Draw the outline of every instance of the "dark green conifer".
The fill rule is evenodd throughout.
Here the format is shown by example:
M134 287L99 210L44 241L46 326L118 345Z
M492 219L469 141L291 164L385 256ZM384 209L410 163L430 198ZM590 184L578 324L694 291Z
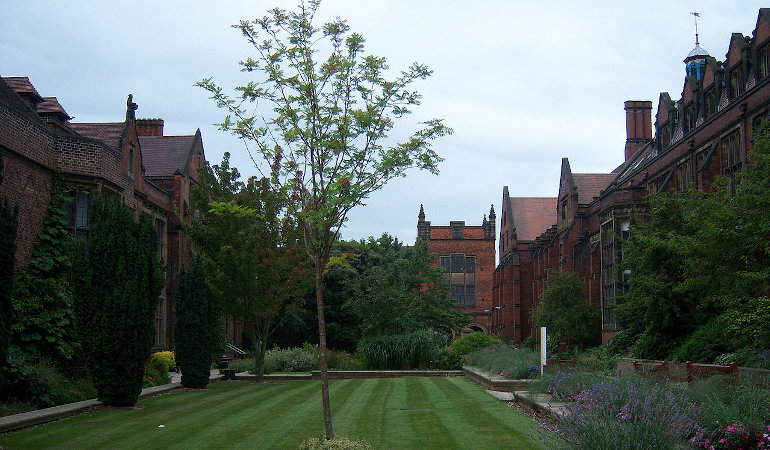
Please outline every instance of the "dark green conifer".
M156 258L157 236L150 217L143 214L138 224L134 221L132 210L117 200L94 202L91 230L87 247L81 284L76 291L76 317L88 363L98 394L98 399L107 405L130 406L135 404L141 391L145 362L150 353L154 338L154 314L164 279Z
M12 321L12 310L11 295L13 286L16 244L17 218L18 208L12 208L7 197L3 196L0 199L0 367L5 367L7 359L10 328ZM3 162L0 156L0 183L2 183ZM0 372L0 386L2 386L4 378L2 369Z
M176 298L177 313L175 339L176 362L182 373L181 383L184 387L201 389L206 387L209 381L210 368L212 362L219 350L223 341L220 331L221 314L220 309L216 303L210 287L206 281L204 269L200 256L196 255L192 260L188 270L183 269L180 273Z

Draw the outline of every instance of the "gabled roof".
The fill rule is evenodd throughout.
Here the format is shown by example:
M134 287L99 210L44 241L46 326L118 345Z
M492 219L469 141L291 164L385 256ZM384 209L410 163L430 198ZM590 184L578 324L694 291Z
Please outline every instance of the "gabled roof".
M125 122L117 122L115 123L69 123L68 125L72 130L85 137L100 140L115 148L120 148L120 139L125 127Z
M38 114L45 115L61 115L60 119L65 122L71 118L64 109L58 101L56 97L44 97L42 102L37 105L36 110Z
M517 240L522 241L533 241L555 223L557 201L556 197L510 197L510 209L509 213L511 226L515 229Z
M177 173L186 174L189 168L189 163L191 159L194 146L198 135L178 136L139 136L146 177L162 177L171 176Z
M0 102L7 104L9 108L31 121L38 122L41 126L45 126L37 114L32 109L7 82L8 78L2 77L4 78L0 78Z
M573 173L572 175L575 187L578 193L578 204L588 204L592 202L595 197L599 197L601 192L606 189L617 176L617 174L611 173Z
M30 81L28 77L3 77L2 80L15 92L20 95L26 94L35 98L37 102L43 101L43 99L35 88Z

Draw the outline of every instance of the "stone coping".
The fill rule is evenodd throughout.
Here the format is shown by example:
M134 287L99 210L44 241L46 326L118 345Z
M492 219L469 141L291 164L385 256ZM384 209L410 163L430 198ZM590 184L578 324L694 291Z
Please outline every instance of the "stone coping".
M480 385L489 393L499 399L505 401L515 401L521 403L534 410L545 414L557 419L569 412L567 408L566 403L554 401L551 395L545 394L533 393L529 391L530 386L535 380L523 379L525 380L517 380L507 379L496 374L476 367L468 366L463 366L463 372L466 378Z
M350 371L340 370L329 370L327 373L329 379L352 379L375 378L391 378L414 377L463 377L463 370L384 370L380 371L374 370L354 370ZM315 370L310 372L312 380L320 380L320 371Z

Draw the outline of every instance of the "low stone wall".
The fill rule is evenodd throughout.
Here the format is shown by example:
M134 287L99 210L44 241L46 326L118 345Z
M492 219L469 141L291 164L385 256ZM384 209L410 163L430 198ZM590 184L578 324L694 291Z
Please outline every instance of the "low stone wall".
M507 392L522 391L529 391L529 385L535 380L521 379L508 379L476 367L468 366L464 366L462 371L464 376L468 379L480 385L486 390Z
M391 378L414 377L459 377L463 376L463 371L459 370L386 370L382 371L368 370L347 371L339 370L329 370L327 373L329 379L354 379L377 378ZM321 376L319 370L315 370L310 373L313 380L320 380Z

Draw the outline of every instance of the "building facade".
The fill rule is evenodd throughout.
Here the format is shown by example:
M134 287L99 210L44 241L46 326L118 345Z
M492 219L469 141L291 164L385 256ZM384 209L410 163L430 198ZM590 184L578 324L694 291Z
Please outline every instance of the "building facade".
M567 270L579 274L585 279L589 301L602 307L602 343L608 342L621 328L612 312L630 273L622 268L622 241L628 237L634 222L645 209L648 196L663 191L682 191L693 185L701 189L709 189L716 176L732 177L746 165L753 145L752 134L762 129L770 109L770 10L762 8L752 35L732 34L724 61L719 61L702 48L696 37L695 48L684 58L685 72L683 88L679 99L674 101L668 93L661 93L654 111L652 101L625 101L627 138L620 165L609 174L572 174L568 159L563 158L558 197L542 204L534 200L516 205L504 188L500 249L501 260L495 272L495 301L501 304L535 305L550 273ZM522 329L522 334L511 333L517 340L533 334L529 316L531 308L522 307L521 312L505 316L505 328ZM519 224L548 213L552 214L550 221L520 246ZM528 267L515 269L517 263ZM531 286L529 292L522 286Z
M27 77L2 77L0 81L0 153L3 160L3 182L0 186L0 194L8 197L19 209L16 263L19 268L28 260L48 209L53 183L60 183L68 199L64 206L65 221L75 238L88 240L91 202L94 197L118 197L137 214L149 213L159 234L158 256L166 265L167 286L162 293L156 316L156 348L168 348L173 345L174 293L179 270L189 256L191 244L182 231L178 211L183 215L194 213L190 200L190 187L197 183L197 171L206 164L200 131L190 136L163 136L163 119L137 119L135 113L138 107L129 94L123 121L107 123L74 123L55 97L42 97Z
M496 218L493 205L490 210L488 219L485 215L481 226L467 226L464 221L451 221L448 226L431 225L431 221L427 221L423 207L421 204L417 225L418 239L427 242L431 253L438 255L433 267L443 267L447 283L450 287L450 295L454 299L456 308L469 314L471 321L466 331L481 331L487 333L492 332L493 318L501 312L495 309L492 300L492 288L495 263L495 222Z

